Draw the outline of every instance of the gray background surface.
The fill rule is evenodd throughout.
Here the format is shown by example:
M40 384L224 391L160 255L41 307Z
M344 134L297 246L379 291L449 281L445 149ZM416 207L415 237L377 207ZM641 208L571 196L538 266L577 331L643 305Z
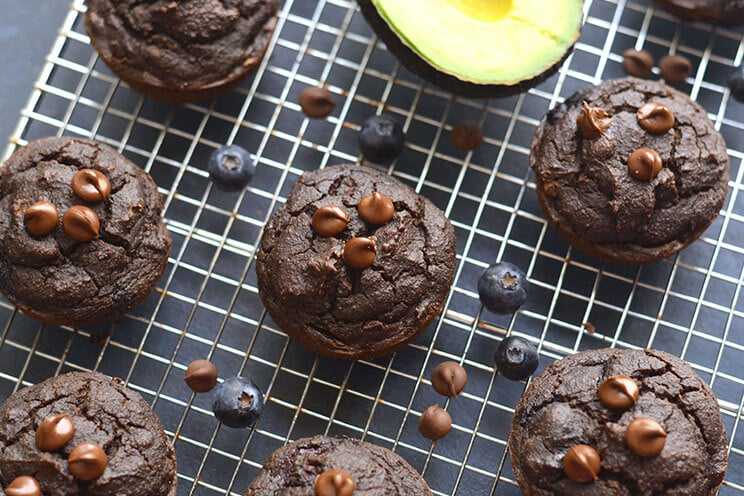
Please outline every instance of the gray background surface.
M69 7L69 0L0 0L0 149L3 148L15 125L20 111L25 104L33 85L39 74L45 57L58 33Z

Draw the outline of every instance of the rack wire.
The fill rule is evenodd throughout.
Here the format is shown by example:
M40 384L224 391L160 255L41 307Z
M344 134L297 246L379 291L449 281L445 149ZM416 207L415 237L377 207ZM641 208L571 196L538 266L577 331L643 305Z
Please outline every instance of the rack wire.
M744 435L739 428L744 402L744 294L744 198L741 193L744 150L744 105L730 100L725 78L744 57L743 30L677 22L674 17L642 1L586 0L586 24L574 52L558 74L525 95L490 101L457 98L422 81L402 68L371 32L352 0L284 0L274 40L255 76L228 95L199 105L169 106L144 99L114 77L94 52L82 26L83 0L74 1L3 157L34 138L61 134L94 138L111 145L152 174L165 198L165 217L174 242L166 275L145 302L116 324L81 330L42 326L0 300L0 401L21 387L70 370L95 370L120 378L150 401L175 444L179 463L179 495L241 495L272 450L295 438L322 433L350 435L394 449L424 474L436 495L520 495L510 467L506 443L512 413L525 386L495 375L490 354L507 333L523 336L539 346L541 365L576 351L598 347L659 348L685 358L716 392L730 441L730 466L720 495L744 494ZM355 133L366 117L383 111L401 120L409 136L406 151L387 171L412 186L444 210L455 227L458 244L457 274L441 318L412 344L391 357L353 363L318 357L287 338L265 313L257 294L253 257L265 223L303 171L359 159ZM703 105L728 142L732 168L728 202L706 235L673 258L640 267L603 264L570 249L546 224L537 202L527 158L533 129L546 111L581 87L622 75L621 52L629 47L648 49L657 56L675 52L689 57L697 69L681 88ZM221 377L248 374L268 395L264 415L254 430L221 428L211 415L209 394L193 395L181 380L190 361L207 357L217 364ZM479 274L489 264L503 258L525 267L531 282L528 302L516 315L505 317L482 311L475 288ZM211 187L205 165L212 150L233 141L255 152L258 166L253 184L241 194L226 194ZM469 386L457 400L444 402L429 385L430 371L442 360L458 360L469 371ZM297 103L302 88L325 83L340 104L326 121L306 120ZM434 446L418 435L418 415L434 402L445 406L453 417L453 432ZM485 143L473 153L457 152L447 138L452 125L464 120L478 121L485 130Z

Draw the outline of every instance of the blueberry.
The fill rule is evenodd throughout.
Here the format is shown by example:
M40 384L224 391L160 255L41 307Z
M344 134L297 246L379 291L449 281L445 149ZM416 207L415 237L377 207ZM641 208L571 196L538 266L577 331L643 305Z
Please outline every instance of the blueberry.
M226 380L215 388L212 410L215 416L222 424L234 428L244 428L252 426L258 419L262 412L264 401L262 391L251 381L241 377L235 377Z
M231 192L239 191L245 188L253 178L255 167L254 163L249 153L244 149L237 145L227 145L221 147L213 152L210 157L208 167L210 178L219 189Z
M507 314L515 312L526 300L527 280L523 271L513 264L506 262L500 262L487 268L481 276L478 282L478 290L481 302L490 311L497 314Z
M513 336L504 339L497 348L494 354L494 361L499 373L508 379L517 381L525 379L534 373L538 365L538 355L537 350L533 344L519 337Z
M359 135L359 146L364 157L369 160L383 163L390 162L400 155L403 150L405 142L405 134L399 124L391 118L386 116L373 116L363 123Z
M731 91L733 98L739 101L744 102L744 63L736 68L730 77L728 81L728 85Z

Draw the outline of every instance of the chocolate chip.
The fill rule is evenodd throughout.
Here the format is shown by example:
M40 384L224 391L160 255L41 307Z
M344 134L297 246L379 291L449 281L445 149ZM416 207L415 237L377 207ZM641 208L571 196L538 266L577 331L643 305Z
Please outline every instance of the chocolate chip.
M583 483L588 483L597 480L601 467L601 459L599 454L596 449L588 445L580 444L570 448L564 457L563 462L563 469L566 476L573 481Z
M475 149L483 142L483 131L477 123L468 121L460 123L454 126L450 134L450 140L455 148L461 151L470 151Z
M312 222L312 227L315 232L322 236L329 237L335 236L345 230L350 220L348 215L343 207L336 205L327 205L317 209L313 215Z
M549 198L557 198L559 195L558 186L556 181L551 180L544 183L543 187L545 195Z
M456 397L464 388L467 383L468 378L467 373L463 367L456 362L450 361L439 364L432 373L431 380L433 387L439 394L450 397Z
M344 262L350 267L357 270L364 270L372 265L376 256L376 246L374 238L359 237L355 237L346 242L342 256Z
M83 200L92 203L97 203L106 199L109 195L111 190L111 186L107 177L99 171L94 169L81 169L72 177L72 188L76 195Z
M649 102L640 107L637 112L637 120L639 124L643 129L652 134L660 134L664 133L673 127L675 120L674 114L669 108L662 104L657 102Z
M651 77L655 61L653 55L646 50L642 50L628 49L623 52L623 60L622 62L623 68L628 75L643 78L647 78Z
M444 437L450 432L452 423L451 417L448 412L437 405L433 405L426 409L419 420L419 430L422 435L428 439L435 441Z
M36 431L35 440L38 448L42 451L55 451L61 449L71 440L75 433L75 427L71 417L67 414L59 414L46 417L39 426Z
M608 378L601 384L598 391L600 400L602 404L611 409L620 410L626 410L635 404L639 396L639 389L635 380L628 376L624 375L616 375Z
M99 233L100 223L97 215L93 210L88 207L77 205L69 208L64 214L62 219L63 227L68 236L80 242L87 242L97 237Z
M628 425L626 433L626 443L631 451L642 457L650 457L659 455L662 451L665 445L667 434L665 430L659 423L652 419L648 418L637 418Z
M611 119L608 113L602 107L591 107L584 101L582 111L577 118L577 123L585 139L596 139L605 133L611 125Z
M331 93L326 88L308 87L300 93L299 102L301 107L306 116L313 118L326 118L333 110L335 106L335 101Z
M59 214L55 205L47 201L40 201L27 208L24 214L24 224L28 233L35 237L43 237L51 233L56 227L59 221Z
M98 444L91 442L84 442L76 446L70 453L68 457L68 465L70 473L75 477L84 481L91 481L100 477L104 472L108 463L108 458L104 450Z
M683 56L677 55L667 55L662 58L659 63L659 68L662 76L668 84L679 84L684 82L691 72L691 64L690 60Z
M633 152L628 159L628 168L630 175L636 179L646 181L650 181L656 177L663 167L663 161L659 154L654 150L647 148L642 148Z
M14 479L4 490L6 496L42 496L42 490L39 482L34 477L28 476L21 476Z
M320 474L315 480L314 489L316 496L352 496L356 488L355 481L349 473L343 470L337 469L329 469Z
M184 376L184 380L190 389L198 393L208 392L214 388L217 382L218 376L218 371L214 364L207 360L201 359L191 362L188 366Z
M381 225L386 223L391 220L395 213L395 208L393 202L386 196L378 192L375 192L362 198L357 207L360 216L366 223L374 225Z

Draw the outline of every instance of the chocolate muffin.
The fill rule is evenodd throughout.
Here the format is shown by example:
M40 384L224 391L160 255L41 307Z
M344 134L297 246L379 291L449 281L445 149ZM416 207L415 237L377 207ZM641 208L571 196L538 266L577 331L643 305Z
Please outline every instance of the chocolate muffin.
M92 44L112 71L133 88L147 96L166 102L181 103L203 100L225 92L237 84L257 67L264 55L275 28L280 0L193 0L140 2L135 0L88 0L84 23Z
M159 421L149 406L139 394L100 374L94 373L69 373L17 391L0 408L0 486L6 488L18 476L32 476L40 483L44 496L172 496L176 494L177 481L175 452Z
M138 304L155 287L167 264L171 240L161 216L163 204L155 183L149 175L109 147L93 141L74 138L49 138L35 141L18 150L9 158L0 172L0 291L23 312L47 324L83 327L118 318Z
M659 5L671 12L683 18L693 20L699 20L717 24L744 24L744 0L655 0Z
M265 229L256 264L259 294L273 320L291 336L318 353L342 359L369 359L394 352L417 337L440 311L453 279L456 258L454 230L442 211L396 179L372 168L354 165L339 165L303 174L298 180L283 206L275 213Z
M578 249L605 261L633 264L655 261L676 253L703 233L717 216L726 199L729 179L729 160L725 143L704 110L686 95L662 83L629 77L605 82L582 90L548 113L537 128L531 147L530 162L536 177L537 193L547 219L568 242Z
M662 351L601 349L581 352L551 364L532 382L517 406L510 433L509 446L514 474L526 496L648 496L657 495L694 496L714 496L723 480L727 466L727 441L716 398L710 388L683 360Z
M262 470L245 492L245 496L271 496L279 494L298 496L313 496L324 494L367 496L423 496L432 494L425 480L400 456L385 448L347 437L316 436L297 440L275 451L265 462Z

